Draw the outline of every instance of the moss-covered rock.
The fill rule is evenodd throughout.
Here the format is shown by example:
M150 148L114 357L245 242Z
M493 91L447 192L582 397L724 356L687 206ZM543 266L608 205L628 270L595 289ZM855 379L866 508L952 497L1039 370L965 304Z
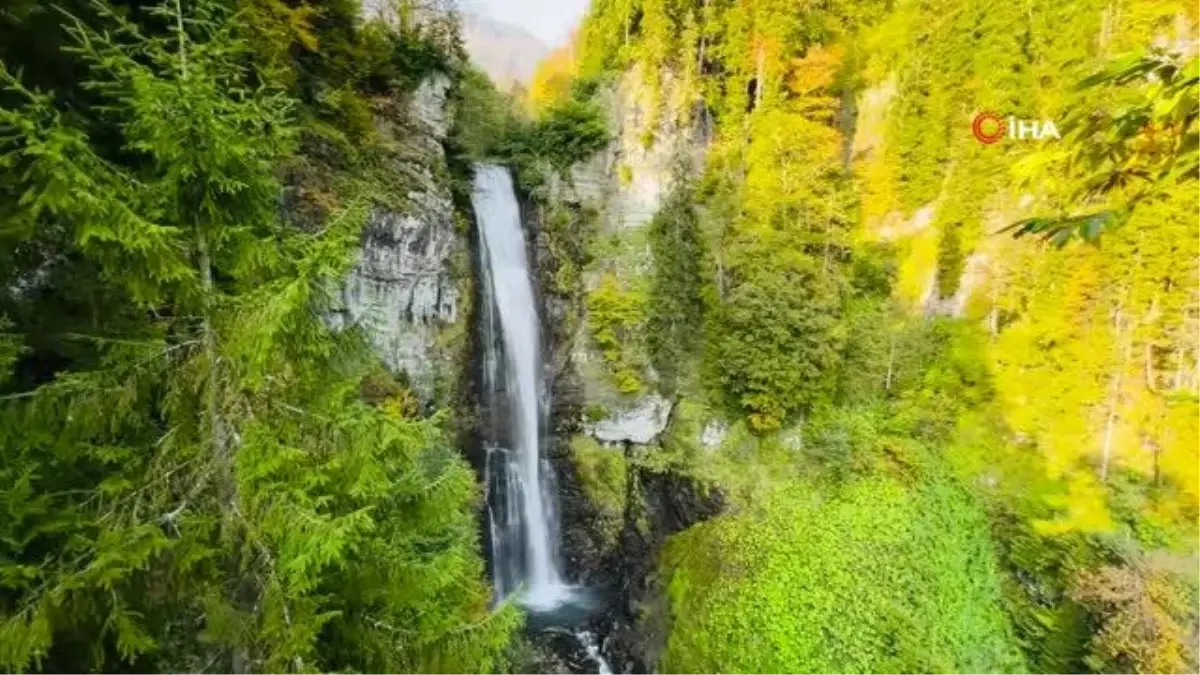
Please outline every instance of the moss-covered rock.
M607 550L616 545L625 512L628 474L625 457L621 449L602 446L588 435L580 434L571 439L572 458L585 495L597 510L599 529L603 538L602 547Z

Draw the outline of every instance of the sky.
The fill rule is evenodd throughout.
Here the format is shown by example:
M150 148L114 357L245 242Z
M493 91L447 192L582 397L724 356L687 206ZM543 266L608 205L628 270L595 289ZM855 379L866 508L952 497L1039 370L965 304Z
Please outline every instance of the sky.
M564 42L585 11L588 0L465 0L464 5L500 21L521 27L533 34L548 45L552 47Z

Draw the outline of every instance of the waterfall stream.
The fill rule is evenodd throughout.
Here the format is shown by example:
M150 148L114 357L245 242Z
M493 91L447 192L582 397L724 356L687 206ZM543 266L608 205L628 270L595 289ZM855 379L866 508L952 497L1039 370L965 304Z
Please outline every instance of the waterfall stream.
M472 200L479 226L484 306L484 403L493 418L486 433L488 516L496 591L499 599L519 590L521 603L535 610L550 610L569 599L570 589L563 583L556 557L557 538L552 474L540 451L544 404L541 371L540 326L518 207L508 170L500 166L482 165L476 167Z
M496 601L513 596L527 608L552 624L588 605L588 595L565 584L557 559L556 496L551 468L542 455L542 434L549 406L541 375L542 361L538 312L519 209L508 169L493 165L476 165L472 201L478 223L481 273L483 384L486 462L487 516ZM573 627L567 631L598 673L611 673L593 633Z

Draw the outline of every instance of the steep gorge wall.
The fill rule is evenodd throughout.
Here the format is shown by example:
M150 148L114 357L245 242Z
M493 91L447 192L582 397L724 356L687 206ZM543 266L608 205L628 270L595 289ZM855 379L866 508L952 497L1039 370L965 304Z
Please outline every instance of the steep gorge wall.
M604 653L620 672L644 672L652 667L665 638L661 601L652 587L658 553L668 536L722 512L726 503L723 494L662 460L664 436L685 426L699 444L701 429L680 420L679 395L662 390L646 352L645 335L624 331L603 345L598 339L596 295L613 291L637 313L647 291L653 261L646 230L681 174L694 175L701 169L709 129L670 97L677 89L668 81L659 94L651 91L642 72L634 69L597 93L613 138L599 153L551 178L543 193L524 202L525 218L531 227L550 351L547 358L554 399L552 458L558 478L564 556L573 580L601 589L606 610L593 621L603 640ZM724 426L709 424L707 443L714 445L713 430Z
M699 120L691 119L669 95L674 89L668 71L662 88L667 94L654 96L641 69L633 69L599 94L613 140L590 160L574 165L566 175L555 175L548 186L544 216L556 219L568 213L583 255L576 261L577 285L578 319L559 343L579 374L583 398L589 407L590 432L600 441L650 443L663 431L672 405L662 397L641 336L632 332L616 336L621 354L609 353L592 337L602 329L588 311L588 298L601 290L613 290L622 304L644 305L653 261L646 230L682 171L692 176L701 169L707 129ZM549 276L551 288L562 281ZM565 233L554 233L560 240Z
M447 403L461 382L470 357L467 350L471 293L470 246L461 216L456 214L443 145L451 127L451 110L447 98L452 81L440 74L425 79L398 109L376 119L377 130L393 151L392 170L407 187L404 208L373 207L367 218L356 263L348 275L332 316L336 326L360 325L390 374L404 382L424 404Z

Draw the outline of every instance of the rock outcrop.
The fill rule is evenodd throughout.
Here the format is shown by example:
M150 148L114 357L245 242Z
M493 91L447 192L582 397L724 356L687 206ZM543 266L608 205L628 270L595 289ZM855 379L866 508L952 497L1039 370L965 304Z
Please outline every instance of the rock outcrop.
M361 325L376 352L393 375L407 380L411 387L426 403L436 396L439 378L452 367L452 354L441 353L439 335L462 321L460 306L466 279L455 271L455 261L465 259L469 247L462 233L456 230L454 203L445 176L445 157L442 145L451 124L446 105L449 80L440 75L428 78L414 91L398 119L379 119L378 128L397 147L396 173L411 182L404 210L373 209L364 227L358 259L345 282L332 321L339 326Z
M698 167L703 160L708 131L703 115L694 115L687 109L684 89L677 86L670 71L660 71L661 81L657 89L665 100L660 102L640 69L635 68L622 76L615 86L599 94L612 136L611 142L595 156L573 166L566 176L553 179L549 190L553 199L580 202L597 208L601 214L603 230L613 232L625 229L637 229L647 224L657 212L681 162Z
M578 212L595 213L593 240L610 242L594 263L581 271L583 294L594 291L605 276L615 277L623 288L644 287L654 264L645 232L681 172L697 172L702 165L708 132L705 116L687 108L686 93L669 70L660 71L658 87L649 85L646 74L636 67L622 76L616 84L598 93L612 138L601 151L549 180L546 201ZM574 298L578 320L557 322L556 326L570 326L570 332L554 336L554 365L559 372L570 368L572 374L555 373L556 381L571 378L571 386L578 388L584 406L604 409L604 418L589 425L589 432L602 442L654 443L667 424L671 406L657 391L657 376L650 366L645 346L637 340L625 345L639 365L642 385L635 394L615 385L604 356L592 342L593 327L583 298ZM556 298L547 299L547 315L561 314Z
M634 400L631 406L594 422L585 424L585 431L602 443L630 443L643 445L655 442L668 425L673 403L654 392L648 395Z

